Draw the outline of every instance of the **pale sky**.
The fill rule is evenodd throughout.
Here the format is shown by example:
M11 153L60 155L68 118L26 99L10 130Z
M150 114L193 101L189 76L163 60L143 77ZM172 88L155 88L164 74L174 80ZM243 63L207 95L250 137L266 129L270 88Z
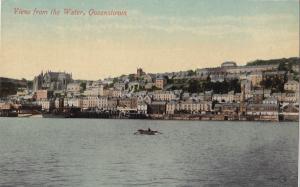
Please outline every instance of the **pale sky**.
M299 0L293 0L151 0L147 1L135 0L88 0L84 1L72 0L2 0L1 50L0 77L22 78L31 79L43 70L62 71L72 72L75 79L97 79L124 74L135 73L137 67L141 67L147 72L169 72L207 67L218 66L225 61L231 60L241 64L257 59L268 59L299 56ZM50 16L18 15L14 14L14 8L29 9L40 9L49 10L53 8L61 10L65 8L76 8L86 12L86 16ZM102 10L126 10L128 15L121 17L88 16L89 9Z

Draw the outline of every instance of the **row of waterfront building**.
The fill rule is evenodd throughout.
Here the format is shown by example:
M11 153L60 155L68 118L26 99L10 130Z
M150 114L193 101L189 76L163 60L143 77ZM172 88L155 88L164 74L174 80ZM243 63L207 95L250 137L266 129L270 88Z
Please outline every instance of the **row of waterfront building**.
M290 70L279 70L278 64L268 65L246 66L238 66L233 62L225 62L220 67L199 69L195 71L186 71L167 73L145 73L140 67L135 74L125 75L118 77L95 81L77 81L72 79L72 74L61 72L49 72L42 73L34 78L32 90L24 89L0 103L0 109L21 105L24 103L29 103L41 106L44 111L51 111L52 109L64 107L76 107L85 110L89 110L102 111L107 110L114 111L133 112L151 115L155 117L166 118L174 117L177 119L184 118L187 116L202 119L236 120L240 119L257 120L268 120L277 121L281 118L287 120L297 120L299 109L299 82L292 78L299 74L299 66L293 65ZM204 91L200 93L192 93L179 89L170 89L175 80L182 79L216 82L223 82L229 80L237 79L240 84L240 92L229 91L228 93L215 93L212 91ZM270 80L277 79L283 81L283 90L279 92L261 85L261 82L268 79Z

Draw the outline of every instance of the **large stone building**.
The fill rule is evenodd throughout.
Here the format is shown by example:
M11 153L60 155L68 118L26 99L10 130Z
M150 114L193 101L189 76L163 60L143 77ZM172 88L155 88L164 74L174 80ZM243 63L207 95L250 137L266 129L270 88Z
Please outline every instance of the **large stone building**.
M35 77L34 76L33 85L33 91L35 92L38 90L45 89L53 91L60 90L66 90L67 88L68 83L72 82L72 75L64 72L53 72L49 71L45 73L41 72L42 73Z
M226 72L228 73L237 74L248 73L257 72L268 71L272 71L277 70L278 66L277 64L271 65L264 65L248 66L234 66L226 68Z
M153 99L159 101L168 101L175 100L177 97L179 100L178 96L175 95L173 91L163 91L160 90L153 92Z
M236 62L230 61L228 61L223 63L222 62L221 67L225 68L230 67L237 67L237 66Z
M162 77L158 77L157 79L156 77L155 85L157 88L161 89L165 88L164 87L167 83L166 79Z

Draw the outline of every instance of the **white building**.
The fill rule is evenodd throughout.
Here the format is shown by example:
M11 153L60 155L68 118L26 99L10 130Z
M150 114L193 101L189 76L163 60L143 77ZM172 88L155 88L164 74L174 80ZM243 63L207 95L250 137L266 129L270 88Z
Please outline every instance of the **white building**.
M294 80L289 80L288 82L284 84L284 89L288 91L292 91L296 92L299 91L299 82L298 82Z
M168 101L175 100L177 97L174 93L173 91L156 91L154 92L153 93L153 99L159 101Z
M46 99L41 99L37 101L37 104L42 106L43 111L44 110L48 110L52 107L55 107L55 101Z
M239 66L226 68L226 70L228 73L232 73L239 74L246 73L259 72L271 70L277 70L278 65L258 65L254 66Z
M211 82L223 82L225 79L225 75L219 74L215 74L217 75L210 75Z
M233 102L235 100L234 93L230 93L226 94L213 94L212 99L213 100L215 100L221 103L225 103L223 102L229 103Z
M98 97L98 104L97 105L99 109L106 109L108 106L108 97Z
M206 112L211 111L211 102L204 101L196 102L198 101L188 100L186 101L182 101L178 103L177 104L176 109L187 111L193 114L198 113L202 113Z
M297 103L298 101L298 94L296 93L287 93L286 92L285 97L282 98L282 101L286 103Z
M143 114L147 114L148 108L148 107L147 103L143 102L138 102L137 105L137 112Z
M179 103L176 101L171 101L167 103L166 106L166 114L174 114L175 112L175 110L179 110L179 108L181 106L177 105ZM176 108L177 106L178 108Z
M273 97L268 97L270 98L267 98L263 100L263 104L272 104L277 105L278 104L278 100L277 99Z
M121 91L126 89L126 84L123 82L118 82L114 84L114 88L117 90L121 90Z
M99 85L98 87L91 87L88 89L84 91L84 95L87 96L103 96L104 94L104 90L103 85Z
M89 97L84 97L82 98L82 102L83 108L97 108L98 106L98 97L96 96L87 96Z
M17 94L16 95L20 97L21 96L25 96L29 94L29 93L28 89L24 88L22 89L18 89Z
M114 97L122 97L123 96L123 92L120 90L113 90L112 95Z
M191 100L181 101L171 101L166 104L166 113L169 114L175 114L176 112L185 111L192 114L196 114L205 113L209 111L211 111L212 105L212 103L211 102L203 101L197 101L190 99Z
M82 108L83 106L83 99L81 98L65 98L64 101L64 106L75 107L77 107Z
M112 78L105 78L102 82L104 84L108 84L106 85L112 84L114 79Z
M272 93L271 97L275 98L279 101L277 102L284 102L286 95L286 93L282 93L278 92L280 93Z
M69 83L67 86L67 92L80 92L81 89L80 84L81 83Z

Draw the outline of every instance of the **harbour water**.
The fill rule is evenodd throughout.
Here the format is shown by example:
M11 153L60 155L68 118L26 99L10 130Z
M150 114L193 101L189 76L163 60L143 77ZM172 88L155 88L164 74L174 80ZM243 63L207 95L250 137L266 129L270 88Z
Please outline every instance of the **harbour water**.
M276 186L297 186L298 124L294 123L231 122L177 121L127 120L81 119L12 118L0 118L0 186L71 186L160 186L193 186L197 187L206 186L253 186L257 187ZM159 130L162 134L152 136L146 135L134 135L135 130L149 127L154 130Z

